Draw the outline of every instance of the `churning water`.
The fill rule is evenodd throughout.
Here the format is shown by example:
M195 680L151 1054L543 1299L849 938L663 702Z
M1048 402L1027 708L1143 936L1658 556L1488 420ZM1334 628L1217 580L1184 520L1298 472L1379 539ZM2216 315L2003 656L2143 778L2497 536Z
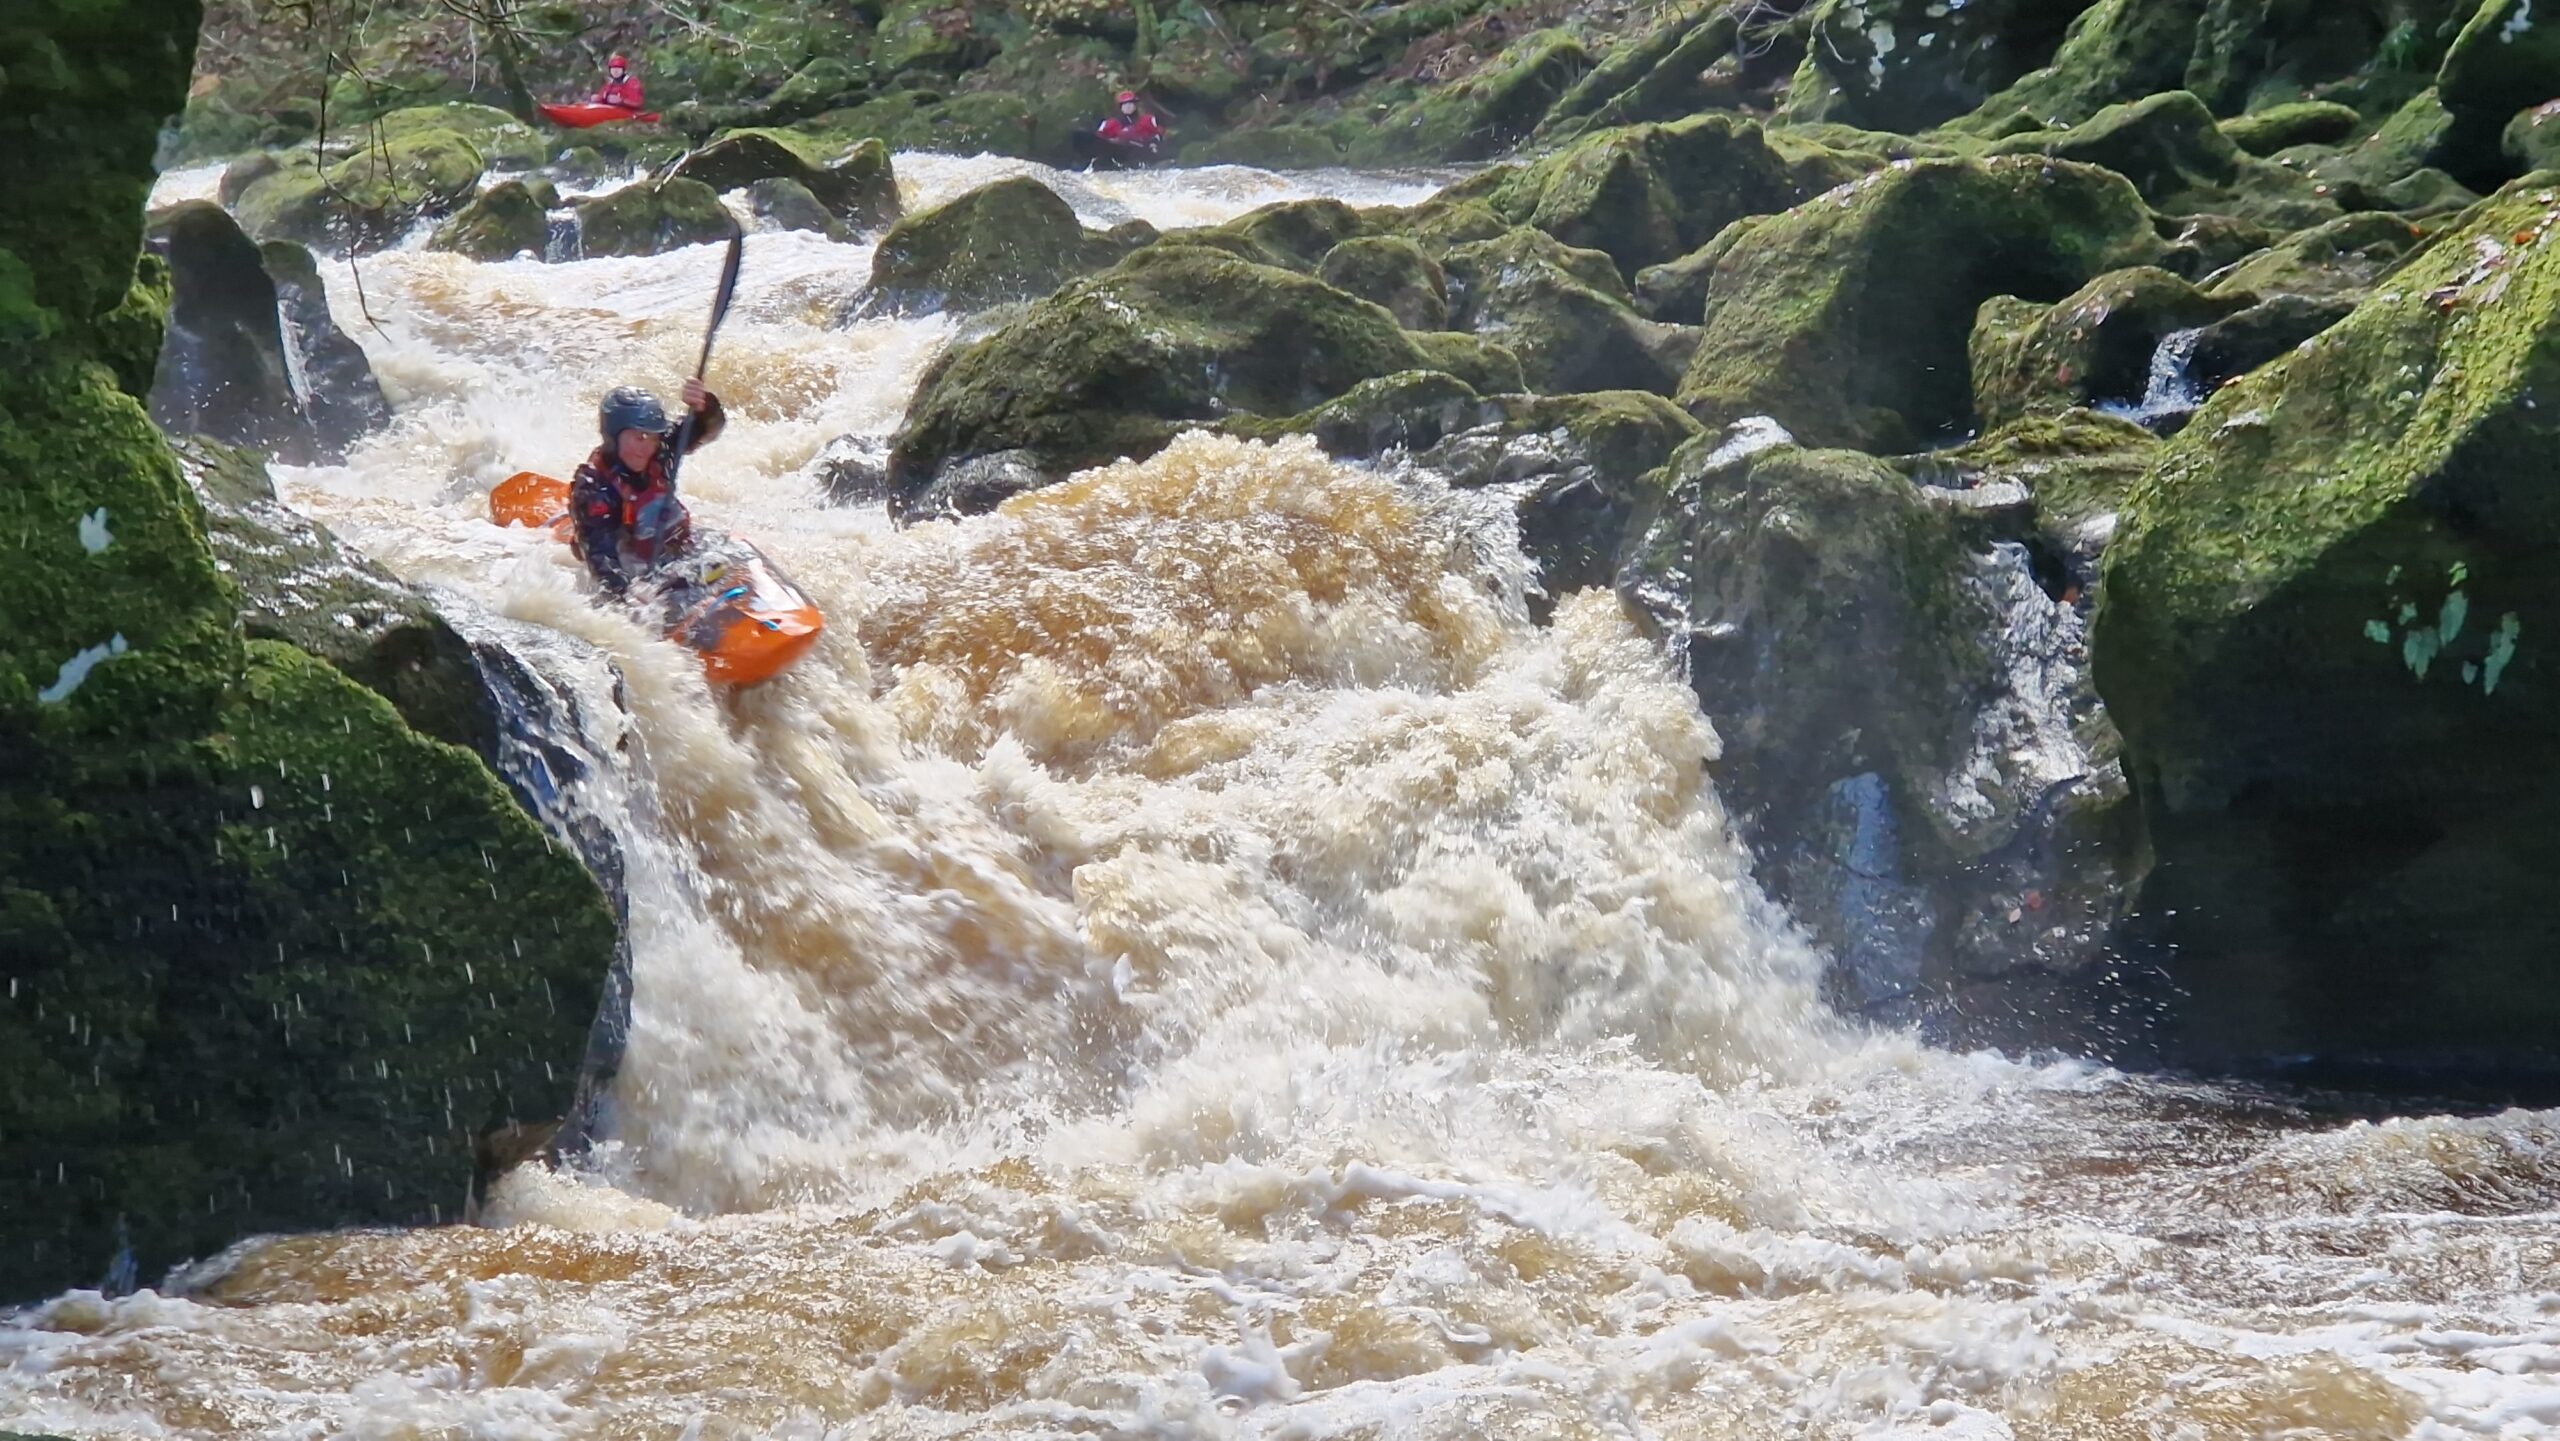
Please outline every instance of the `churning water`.
M593 601L561 546L486 523L485 490L513 469L573 466L604 388L631 379L671 389L690 362L717 252L553 266L388 253L332 292L399 411L346 465L283 473L285 495L412 581L533 627L528 659L579 697L591 770L572 797L622 836L636 958L633 1029L600 1149L582 1174L517 1173L482 1226L250 1242L158 1291L112 1301L77 1292L0 1324L0 1419L69 1435L326 1437L2351 1438L2560 1435L2560 1116L2321 1123L2274 1102L2075 1067L1941 1053L1834 1019L1816 995L1823 963L1756 887L1711 786L1718 743L1686 688L1604 594L1567 599L1543 629L1526 619L1524 563L1504 521L1419 477L1338 466L1310 449L1195 438L966 522L892 531L874 509L827 504L821 451L842 436L884 437L954 320L827 325L869 271L864 247L761 234L710 375L736 420L685 472L698 511L763 543L831 615L823 648L779 684L715 698L688 656ZM1198 223L1294 192L1255 172L1213 170L1062 182L1087 219ZM1018 165L902 156L911 187L948 194ZM1360 201L1413 199L1422 185L1345 175L1321 183Z

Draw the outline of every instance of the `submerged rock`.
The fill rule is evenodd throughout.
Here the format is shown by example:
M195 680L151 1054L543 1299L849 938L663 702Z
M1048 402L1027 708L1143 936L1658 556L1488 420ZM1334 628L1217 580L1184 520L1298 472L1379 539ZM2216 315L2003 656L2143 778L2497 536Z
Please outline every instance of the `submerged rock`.
M388 420L389 411L362 352L329 319L323 287L308 252L283 241L259 247L215 204L194 201L154 215L148 242L168 263L173 287L169 322L148 397L153 419L175 434L199 434L260 449L293 464L338 459L357 438Z
M1108 233L1087 231L1071 207L1046 186L1027 176L1013 176L976 189L949 202L902 218L882 237L875 252L869 285L851 309L851 316L930 314L947 309L968 310L1045 296L1069 279L1103 270L1155 235L1143 221Z
M2560 836L2552 825L2560 734L2549 722L2551 670L2536 639L2560 624L2547 582L2560 541L2546 461L2560 443L2560 200L2529 183L2500 196L2319 339L2220 392L2132 496L2107 563L2095 638L2098 682L2118 723L2156 862L2139 899L2194 998L2181 1022L2188 1054L2209 1060L2276 1053L2498 1060L2547 1053L2560 1015L2560 925L2543 894Z
M2101 273L2153 261L2162 251L2148 209L2126 181L2110 172L2066 162L2013 157L1984 162L1924 161L1899 166L1779 216L1751 222L1717 261L1704 302L1704 335L1678 393L1683 407L1713 429L1755 415L1768 415L1808 441L1902 452L1922 438L1962 428L1973 413L1966 348L1977 308L1995 294L2056 302Z

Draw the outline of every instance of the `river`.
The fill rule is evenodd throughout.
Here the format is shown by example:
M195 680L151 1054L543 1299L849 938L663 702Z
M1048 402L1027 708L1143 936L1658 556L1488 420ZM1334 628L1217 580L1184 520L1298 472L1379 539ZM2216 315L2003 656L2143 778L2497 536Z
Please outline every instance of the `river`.
M486 489L514 469L573 466L609 384L673 386L691 362L718 252L550 265L395 251L331 271L333 306L371 356L398 416L341 466L278 470L282 493L407 579L516 626L528 659L581 699L590 771L570 795L625 848L635 983L631 1038L596 1154L577 1173L517 1172L474 1226L254 1240L134 1297L75 1293L0 1320L0 1422L69 1436L485 1438L2412 1438L2560 1436L2560 1113L2363 1120L2283 1097L1930 1047L1836 1019L1818 997L1823 959L1757 888L1712 787L1717 740L1681 679L1603 594L1571 598L1540 628L1508 516L1431 478L1199 436L964 523L892 529L875 507L826 503L822 452L892 431L919 374L964 321L828 322L869 273L867 247L759 233L709 377L735 419L684 473L698 516L760 541L830 615L822 649L777 685L715 698L688 656L593 602L562 546L486 522ZM1205 223L1299 193L1409 202L1428 179L1216 171L1052 178L1090 222ZM899 156L911 205L1034 166Z

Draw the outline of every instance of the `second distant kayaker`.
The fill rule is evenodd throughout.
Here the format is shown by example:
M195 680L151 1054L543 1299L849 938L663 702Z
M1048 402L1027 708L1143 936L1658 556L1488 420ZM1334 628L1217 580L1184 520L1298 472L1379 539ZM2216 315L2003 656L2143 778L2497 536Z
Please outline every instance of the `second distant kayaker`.
M1160 154L1167 133L1165 128L1153 113L1145 108L1134 91L1122 91L1116 98L1118 113L1102 121L1095 133L1103 141L1126 152L1150 158Z
M594 103L618 107L636 112L644 108L643 88L639 79L631 73L627 55L616 53L609 58L605 80L593 97Z
M599 416L602 444L576 472L569 503L575 549L607 592L619 596L663 560L682 553L691 542L690 514L676 494L669 463L673 439L666 412L655 396L634 387L617 387L602 399ZM726 421L720 401L697 379L686 381L682 396L694 419L685 448L687 455L719 435Z

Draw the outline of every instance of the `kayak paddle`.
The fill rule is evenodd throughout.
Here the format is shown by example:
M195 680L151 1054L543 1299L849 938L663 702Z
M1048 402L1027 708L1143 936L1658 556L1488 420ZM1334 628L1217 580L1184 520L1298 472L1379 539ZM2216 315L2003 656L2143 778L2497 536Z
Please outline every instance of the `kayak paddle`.
M711 313L693 379L700 380L705 375L717 332L732 304L740 276L743 247L743 229L733 225L721 277L716 290ZM691 440L697 418L689 409L676 431L666 466L670 487Z

